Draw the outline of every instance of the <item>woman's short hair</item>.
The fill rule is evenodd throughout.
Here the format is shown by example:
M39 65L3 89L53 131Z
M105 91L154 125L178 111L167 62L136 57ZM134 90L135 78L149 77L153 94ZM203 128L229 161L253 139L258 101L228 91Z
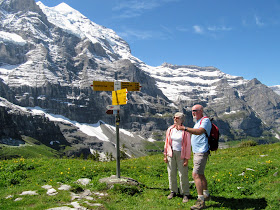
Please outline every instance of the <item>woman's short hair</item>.
M185 120L185 115L183 113L179 112L175 113L174 117L179 117L182 121L183 123Z

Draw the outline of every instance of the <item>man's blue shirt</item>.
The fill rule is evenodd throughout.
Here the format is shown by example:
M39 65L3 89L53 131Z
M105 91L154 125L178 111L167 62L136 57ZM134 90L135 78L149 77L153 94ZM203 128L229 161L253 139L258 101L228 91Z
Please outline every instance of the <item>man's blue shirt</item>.
M205 153L209 150L208 139L205 134L206 133L204 133L200 135L196 135L192 134L191 138L191 142L192 148L193 153ZM209 118L203 118L203 117L199 120L197 121L193 128L196 128L203 127L206 131L209 137L212 126L211 122ZM200 123L201 119L202 120L201 125Z

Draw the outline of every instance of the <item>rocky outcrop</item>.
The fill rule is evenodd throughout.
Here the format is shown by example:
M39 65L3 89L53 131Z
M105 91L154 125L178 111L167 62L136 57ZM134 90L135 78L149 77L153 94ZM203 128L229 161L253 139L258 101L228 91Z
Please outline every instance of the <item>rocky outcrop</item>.
M35 139L39 139L42 143L48 146L57 149L56 145L49 144L53 141L58 141L65 146L70 145L66 140L62 134L60 130L54 123L49 121L48 119L43 116L36 115L35 116L27 112L23 111L19 108L10 104L10 103L3 99L1 99L1 103L9 104L11 106L0 106L0 121L1 125L0 132L0 139L12 138L20 141L22 136L27 136L31 137Z

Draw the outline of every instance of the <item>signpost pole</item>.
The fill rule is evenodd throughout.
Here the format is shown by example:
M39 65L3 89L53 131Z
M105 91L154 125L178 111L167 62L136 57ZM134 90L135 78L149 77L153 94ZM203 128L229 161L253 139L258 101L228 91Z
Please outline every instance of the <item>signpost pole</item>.
M116 167L117 168L116 172L117 178L120 178L120 152L119 137L119 130L120 118L119 111L118 109L116 116L116 146L117 152Z
M119 111L118 109L116 116L116 146L117 153L116 164L116 174L117 178L120 178L120 153L119 136L119 130L120 118ZM117 94L117 90L120 90L121 88L121 82L119 81L115 81L114 86L114 92L116 95L117 105L119 105Z

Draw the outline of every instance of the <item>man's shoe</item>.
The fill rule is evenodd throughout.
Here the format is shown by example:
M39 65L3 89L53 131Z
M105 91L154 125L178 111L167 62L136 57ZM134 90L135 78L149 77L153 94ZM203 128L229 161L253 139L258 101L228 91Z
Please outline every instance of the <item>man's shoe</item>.
M189 201L188 195L184 195L183 197L183 201L181 202L186 203Z
M205 194L204 197L204 201L209 201L211 199L210 195L206 196Z
M193 206L191 206L191 209L194 210L198 210L206 208L205 203L205 202L199 199L195 202L197 203Z
M175 192L171 192L167 197L169 199L171 199L176 196L176 193Z

